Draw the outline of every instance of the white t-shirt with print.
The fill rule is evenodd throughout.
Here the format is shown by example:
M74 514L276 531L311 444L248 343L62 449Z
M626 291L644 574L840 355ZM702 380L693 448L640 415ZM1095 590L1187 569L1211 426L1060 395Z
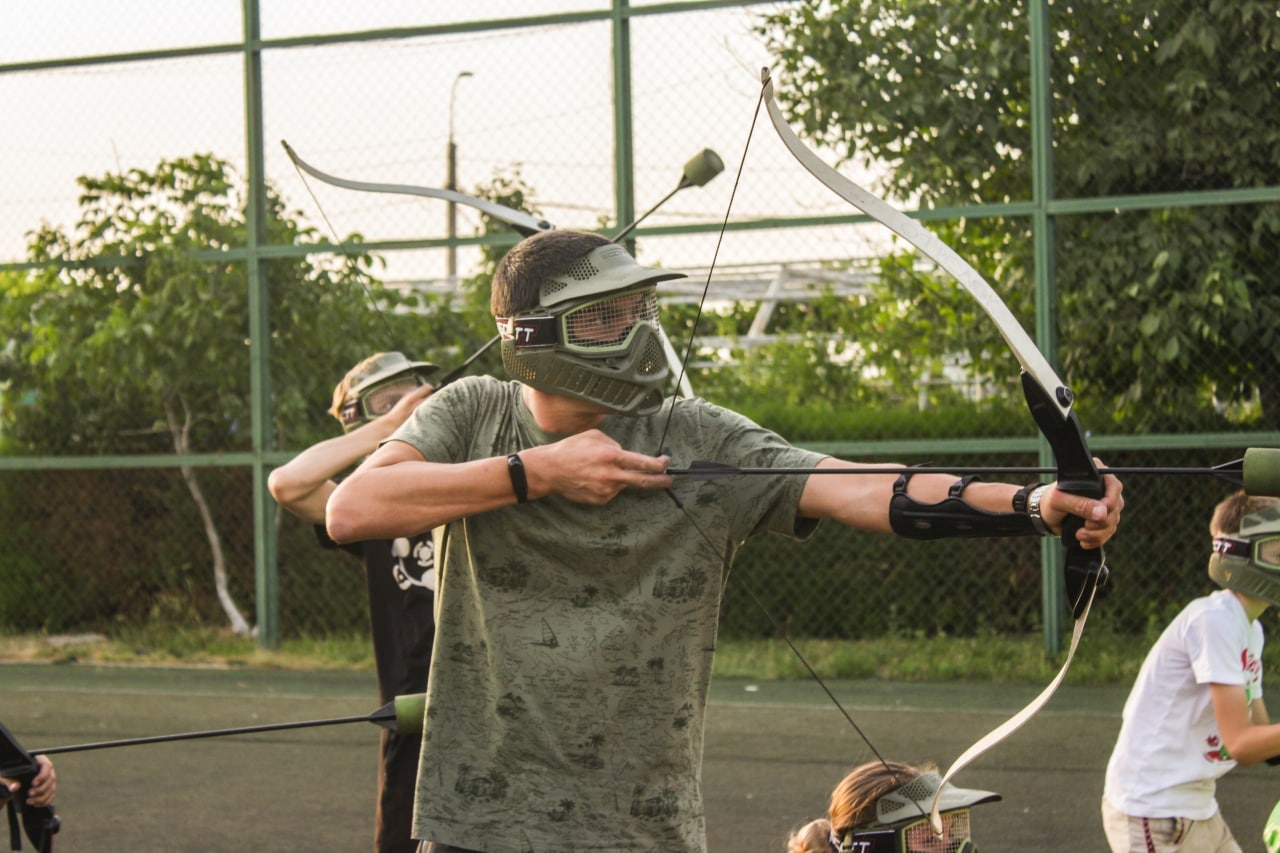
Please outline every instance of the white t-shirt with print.
M1104 798L1115 808L1133 817L1207 819L1217 813L1216 780L1237 765L1223 746L1211 699L1210 684L1238 684L1244 687L1246 703L1261 697L1261 659L1264 629L1256 619L1250 622L1238 597L1225 589L1190 602L1161 635L1148 654L1124 708L1122 727L1107 767Z

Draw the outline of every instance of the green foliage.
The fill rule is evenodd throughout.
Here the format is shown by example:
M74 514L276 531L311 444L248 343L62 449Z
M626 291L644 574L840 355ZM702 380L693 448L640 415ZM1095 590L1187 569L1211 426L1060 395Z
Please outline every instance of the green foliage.
M871 409L908 413L950 407L990 408L991 403L1007 415L1010 391L1017 408L1022 408L1016 386L1017 365L992 324L971 297L954 283L915 263L909 255L891 253L878 261L877 272L867 297L840 296L830 293L806 301L782 303L774 308L768 331L777 337L774 343L730 347L726 352L699 352L700 362L718 366L698 368L694 385L701 396L731 401L735 408L749 411L776 410L816 419L823 427L833 424L831 416L864 418ZM757 305L735 304L704 312L699 321L699 334L720 336L733 341L746 334ZM676 339L687 339L693 324L693 308L682 307L669 312L663 321Z
M481 229L485 235L501 235L508 239L496 244L487 244L482 247L482 264L464 283L468 296L468 306L474 318L481 321L486 329L492 324L492 317L489 311L489 287L495 268L508 249L522 238L512 226L481 211ZM536 217L541 217L532 190L525 181L518 166L507 169L497 169L489 180L478 185L474 190L474 195L512 209L522 211Z
M366 629L348 632L337 630L321 636L305 635L285 638L276 650L264 649L253 639L214 628L154 623L146 625L118 627L106 634L90 634L54 645L46 642L47 636L0 628L0 660L31 662L113 664L147 666L183 665L272 670L301 670L314 671L355 670L372 672L374 665L371 643Z
M1111 410L1119 427L1127 431L1280 426L1280 372L1275 363L1280 302L1273 266L1280 242L1280 206L1273 203L1056 218L1055 280L1060 299L1061 361L1078 394ZM783 71L779 97L794 124L847 159L889 168L882 181L885 192L931 205L1007 202L1031 197L1031 50L1027 5L995 2L938 3L933 0L846 0L789 4L765 16L761 27ZM1059 199L1280 185L1280 132L1264 116L1280 114L1280 24L1272 3L1249 0L1092 1L1049 6L1053 193ZM1030 243L1002 239L1011 223L992 219L972 222L948 235L960 252L988 272L1006 298L1029 294ZM963 349L976 359L985 357L981 346Z
M929 405L925 410L903 400L900 405L866 405L851 401L827 401L832 410L816 407L812 400L800 407L780 400L752 396L733 401L733 408L796 444L882 440L909 440L935 438L1029 437L1035 435L1035 428L1019 399L1010 397L995 398L981 405L968 402Z
M1138 215L1073 217L1064 233L1062 273L1080 284L1064 294L1063 312L1073 319L1072 343L1065 345L1067 372L1083 379L1075 384L1082 397L1105 401L1118 420L1136 430L1154 427L1211 430L1246 425L1273 429L1280 425L1280 375L1274 355L1280 343L1280 294L1268 261L1242 243L1241 229L1249 230L1253 212L1235 207L1160 210ZM1272 257L1280 237L1273 235Z
M101 469L74 471L15 471L0 479L0 508L8 522L0 530L0 622L13 628L54 632L108 629L149 620L187 626L221 624L219 605L204 568L209 558L196 509L178 472L171 469ZM224 477L213 471L202 472L202 485L217 524L227 532L221 543L230 565L228 590L238 597L252 590L252 525L247 523L248 471L229 469Z
M81 216L70 233L43 226L30 238L29 259L45 267L27 276L4 279L0 313L11 338L2 358L10 398L30 399L29 405L7 406L3 413L3 429L15 447L29 453L114 453L245 449L249 439L249 277L245 263L217 256L246 244L245 200L228 163L207 154L160 163L155 170L81 178ZM385 339L383 320L371 301L393 308L402 298L380 288L368 274L372 259L356 253L336 262L278 258L267 263L275 410L282 423L306 423L316 409L315 377L328 385L366 353L367 341ZM313 242L317 235L291 218L273 192L267 192L266 238L275 243Z
M31 238L30 257L44 266L31 274L0 273L0 313L10 337L0 356L4 379L0 426L5 452L20 454L225 452L250 446L249 275L244 262L223 255L243 249L247 241L246 200L229 164L207 155L160 163L154 170L82 179L81 216L69 233L43 226ZM254 593L251 495L248 468L15 473L4 480L0 503L10 521L0 535L0 622L12 628L130 630L145 625L218 626L221 596L246 599ZM335 382L354 364L374 351L396 349L451 370L492 336L485 269L461 295L419 297L386 289L373 275L378 260L360 251L361 237L355 233L342 240L346 253L267 261L274 437L281 448L300 448L333 435L338 426L327 411ZM346 553L317 549L312 528L290 517L279 524L280 622L285 633L367 629L366 595L358 561ZM266 241L275 244L313 244L321 240L267 188ZM517 175L496 177L491 192L502 203L523 204L525 191ZM211 553L215 570L225 569L226 582L206 581ZM498 365L494 352L472 370Z

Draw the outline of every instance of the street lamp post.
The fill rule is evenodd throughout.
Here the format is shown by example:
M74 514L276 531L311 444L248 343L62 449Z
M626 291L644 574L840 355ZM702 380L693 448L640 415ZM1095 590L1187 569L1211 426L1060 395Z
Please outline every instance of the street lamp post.
M455 76L451 89L448 118L447 167L446 190L457 191L456 176L456 146L454 132L454 109L458 84L462 79L473 76L472 72L463 70ZM450 241L447 251L447 277L451 286L457 287L456 248L454 242L456 235L456 202L447 201L447 235Z

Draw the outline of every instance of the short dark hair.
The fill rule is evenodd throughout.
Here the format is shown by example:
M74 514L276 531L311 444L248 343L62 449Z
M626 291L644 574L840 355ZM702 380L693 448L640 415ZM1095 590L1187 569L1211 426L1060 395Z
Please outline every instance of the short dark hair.
M607 238L591 232L571 230L551 230L532 235L511 248L498 264L493 277L491 291L491 311L494 317L510 317L538 306L540 286L548 278L563 274L576 262L593 250L611 242Z

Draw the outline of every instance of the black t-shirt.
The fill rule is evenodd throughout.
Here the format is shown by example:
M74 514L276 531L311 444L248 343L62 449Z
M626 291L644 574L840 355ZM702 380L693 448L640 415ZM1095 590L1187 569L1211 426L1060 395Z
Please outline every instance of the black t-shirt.
M434 636L434 598L435 576L434 542L430 533L409 538L403 537L390 540L377 540L339 545L329 537L323 525L315 525L318 542L325 548L340 549L361 557L364 563L369 600L371 629L381 702L392 701L396 696L425 692Z

